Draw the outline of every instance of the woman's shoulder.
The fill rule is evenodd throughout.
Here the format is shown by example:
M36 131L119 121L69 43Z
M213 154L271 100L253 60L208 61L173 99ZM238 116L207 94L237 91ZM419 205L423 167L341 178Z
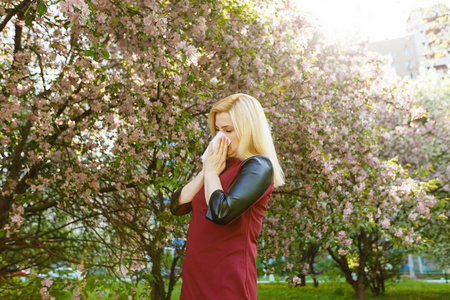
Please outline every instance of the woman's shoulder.
M246 159L241 163L241 167L247 166L248 167L254 166L255 167L261 168L268 171L273 171L273 168L272 163L269 157L264 155L255 155Z

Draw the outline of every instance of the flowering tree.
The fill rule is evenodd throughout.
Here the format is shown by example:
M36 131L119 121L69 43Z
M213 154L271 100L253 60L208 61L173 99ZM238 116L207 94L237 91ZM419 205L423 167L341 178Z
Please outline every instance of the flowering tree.
M336 262L343 272L347 282L355 289L357 299L365 299L367 288L371 287L375 293L382 293L384 281L392 267L384 258L392 248L409 248L419 241L420 237L415 230L419 225L418 218L430 218L429 207L435 204L434 198L426 195L427 184L412 180L402 167L391 161L381 160L379 148L384 132L375 119L381 114L391 114L410 115L413 105L412 99L403 94L395 92L395 77L382 57L367 53L366 48L358 45L335 46L328 44L319 43L310 45L313 49L309 55L317 62L296 64L287 78L287 88L276 110L283 114L283 129L276 132L277 139L281 144L279 151L287 177L287 185L275 193L277 197L271 206L265 224L264 237L265 253L270 259L282 254L287 260L287 268L293 268L294 275L304 272L310 267L302 263L309 241L323 246Z
M337 262L361 300L380 269L367 263L373 257L381 257L379 248L370 246L384 238L402 247L420 239L414 231L414 210L427 216L432 200L416 197L417 190L425 187L407 178L395 163L381 161L376 157L381 130L373 125L377 110L384 112L387 104L403 107L403 114L411 109L411 99L395 95L379 58L363 55L363 48L344 49L315 43L312 25L289 3L276 3L237 1L98 1L68 0L58 1L2 1L0 31L2 37L1 54L0 137L1 141L0 246L0 280L15 294L23 284L6 276L20 269L33 268L43 271L64 260L76 264L86 277L91 267L104 267L121 276L135 274L143 267L151 265L150 275L145 276L153 299L168 299L176 279L174 268L182 259L182 244L174 242L187 234L184 220L174 220L168 211L168 197L201 169L199 156L208 137L205 115L211 103L232 93L247 92L260 99L272 123L282 164L288 177L288 184L275 195L268 224L279 225L279 235L266 229L267 254L289 256L289 242L298 238L325 246ZM46 297L62 285L79 297L84 293L83 284L57 283L45 278L40 284L42 297ZM171 269L171 279L167 291L162 280L164 249L166 245L178 246ZM348 266L350 255L359 265ZM129 286L126 293L137 293Z
M450 122L449 113L450 109L448 101L450 89L450 82L448 77L443 77L433 69L428 71L423 70L421 75L409 83L408 89L414 98L417 105L411 118L383 118L379 121L389 132L388 138L383 145L383 156L398 157L398 163L404 166L414 179L432 181L434 187L429 192L439 200L437 213L438 217L423 224L424 228L424 236L434 241L433 256L438 258L443 266L448 265L449 233L448 218L450 214L449 200L450 196L450 147ZM416 113L423 117L417 119Z
M448 35L448 31L450 28L450 22L449 9L446 4L442 3L421 10L421 15L416 16L421 19L419 20L426 24L426 29L425 33L428 39L427 48L424 54L426 55L428 59L437 60L446 56L446 51L449 47L450 43L450 39Z
M175 1L171 2L125 1L120 2L69 0L56 2L23 0L2 2L0 31L2 35L0 115L1 163L0 225L1 281L11 284L4 295L33 292L29 289L17 289L26 284L7 277L18 270L30 269L44 272L61 261L77 264L85 279L93 267L107 268L121 278L151 264L151 275L147 276L153 299L169 298L176 279L173 271L168 291L164 288L161 260L165 246L186 235L186 227L169 216L167 200L173 191L195 174L201 166L198 158L206 139L204 117L211 102L235 92L249 92L258 97L266 96L266 106L276 103L280 94L278 81L273 79L275 63L292 68L292 61L301 59L298 49L306 45L305 32L299 32L294 40L283 40L284 34L275 35L273 31L283 24L273 24L263 1L260 5L235 1ZM45 298L62 287L66 290L74 289L74 296L79 297L85 292L82 284L76 287L69 281L59 284L49 278L42 281L41 295ZM172 267L181 259L182 248L178 248ZM300 18L292 20L301 29ZM266 94L264 90L273 88L277 90Z

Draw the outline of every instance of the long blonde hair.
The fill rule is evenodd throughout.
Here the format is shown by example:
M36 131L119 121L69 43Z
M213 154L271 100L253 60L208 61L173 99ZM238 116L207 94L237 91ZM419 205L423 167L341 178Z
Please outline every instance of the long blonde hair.
M254 97L244 94L233 94L215 103L209 115L209 124L211 133L214 136L216 132L215 127L215 118L217 113L227 112L230 114L233 125L240 140L237 152L237 157L242 160L257 155L264 155L270 158L273 166L274 174L274 186L277 187L284 184L284 174L277 157L271 134L270 127L261 104Z

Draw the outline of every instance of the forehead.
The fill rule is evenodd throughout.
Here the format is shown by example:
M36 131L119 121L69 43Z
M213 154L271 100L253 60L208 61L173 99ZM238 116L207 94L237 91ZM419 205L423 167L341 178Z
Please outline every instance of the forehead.
M227 112L220 112L222 113L217 113L215 117L215 125L219 127L229 126L233 126L233 123L230 114Z

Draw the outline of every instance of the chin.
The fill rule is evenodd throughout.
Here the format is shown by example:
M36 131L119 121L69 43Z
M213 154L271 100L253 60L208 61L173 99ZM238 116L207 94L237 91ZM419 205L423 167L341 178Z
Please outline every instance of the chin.
M227 158L236 158L237 156L237 154L235 153L230 153L232 154L227 154Z

